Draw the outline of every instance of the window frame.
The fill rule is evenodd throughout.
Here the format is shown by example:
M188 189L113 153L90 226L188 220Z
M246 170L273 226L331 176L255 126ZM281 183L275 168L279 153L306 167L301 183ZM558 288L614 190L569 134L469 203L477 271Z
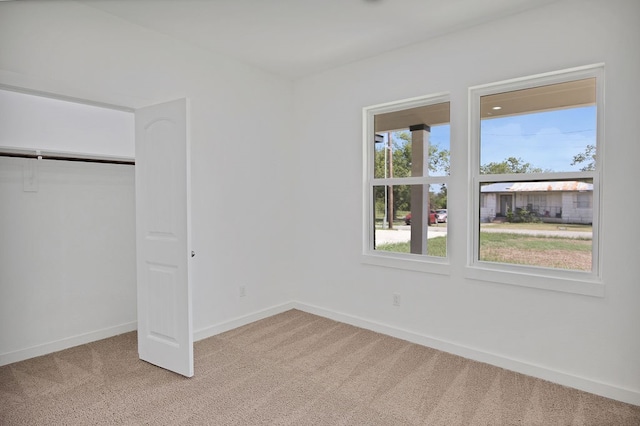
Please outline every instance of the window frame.
M602 200L602 173L604 154L604 64L601 63L470 87L468 92L469 112L469 167L468 221L471 231L468 236L467 266L465 276L470 279L566 292L600 297L604 297L604 284L602 278L601 216ZM596 140L597 160L593 171L511 174L480 174L480 140L481 124L480 101L483 96L578 80L588 78L596 78ZM483 261L479 260L480 224L480 186L483 182L554 180L565 180L568 179L592 179L593 187L592 223L593 227L592 248L592 268L591 272Z
M447 256L441 257L419 254L388 252L374 249L374 205L373 188L377 186L392 185L418 185L446 184L448 189L451 181L450 175L440 176L431 176L427 174L421 177L383 178L375 178L374 143L375 137L374 120L376 115L447 102L451 102L448 91L434 94L363 107L363 150L363 196L362 263L372 265L449 275L449 251L447 247Z

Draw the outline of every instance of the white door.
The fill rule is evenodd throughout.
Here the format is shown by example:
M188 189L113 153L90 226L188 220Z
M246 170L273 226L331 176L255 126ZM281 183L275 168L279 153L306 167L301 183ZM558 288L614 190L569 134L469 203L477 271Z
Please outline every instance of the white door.
M161 367L189 377L193 376L193 347L191 305L191 290L189 281L190 245L190 164L188 130L188 104L186 98L138 109L135 113L136 145L136 229L137 261L138 352L141 359Z

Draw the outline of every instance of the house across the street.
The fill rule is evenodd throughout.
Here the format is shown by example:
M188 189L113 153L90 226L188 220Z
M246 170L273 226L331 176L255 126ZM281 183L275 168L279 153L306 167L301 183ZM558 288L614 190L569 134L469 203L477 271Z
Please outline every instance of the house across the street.
M545 181L543 182L502 182L485 185L481 188L480 211L480 222L491 222L497 217L506 217L509 212L517 213L523 210L530 212L544 222L570 223L577 224L592 224L593 184L579 181Z

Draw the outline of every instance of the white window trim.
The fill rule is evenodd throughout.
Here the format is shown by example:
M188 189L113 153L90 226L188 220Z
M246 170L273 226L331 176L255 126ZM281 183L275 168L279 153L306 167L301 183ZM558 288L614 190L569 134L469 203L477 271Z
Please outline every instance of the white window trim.
M469 89L469 174L468 219L470 228L467 244L468 250L465 276L470 279L600 297L604 297L605 289L602 277L602 247L600 235L601 224L602 188L601 181L604 147L604 63L591 65L471 87ZM577 80L596 77L596 92L597 158L595 171L583 172L489 175L479 174L480 154L480 98L485 95ZM480 198L478 189L481 182L510 181L527 181L539 179L593 179L593 227L592 272L587 272L479 261L479 221Z
M381 185L434 184L444 184L449 186L450 176L432 176L397 178L382 178L374 179L374 142L375 135L374 126L374 119L375 115L451 101L449 94L444 92L435 94L375 105L363 108L363 150L363 206L362 229L363 241L361 262L366 264L387 267L446 275L450 273L448 249L447 250L447 257L441 257L403 253L397 253L374 250L374 227L372 211L373 201L373 187Z

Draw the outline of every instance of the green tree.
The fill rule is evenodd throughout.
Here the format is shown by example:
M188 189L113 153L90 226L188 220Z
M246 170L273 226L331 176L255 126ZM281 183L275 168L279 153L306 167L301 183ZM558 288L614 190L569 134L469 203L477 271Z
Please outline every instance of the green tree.
M410 177L412 173L411 171L412 163L412 157L411 134L405 131L393 132L393 177ZM409 185L397 185L393 187L393 205L394 219L397 211L408 211L410 208L411 193Z
M481 174L505 174L528 173L540 173L544 171L540 168L534 167L528 162L525 163L523 159L519 157L509 157L501 162L491 162L480 166L480 170Z
M585 147L585 151L574 156L571 165L576 165L578 164L587 163L579 170L584 171L591 171L595 170L596 158L596 149L595 145L589 144Z
M429 170L432 174L436 174L435 173L448 175L450 171L450 151L445 149L440 149L435 145L429 145Z
M442 184L439 191L435 192L430 190L429 193L429 203L430 209L436 210L437 209L443 209L447 208L447 189L445 184Z
M394 177L411 177L411 172L412 151L411 138L411 134L406 131L394 132ZM450 151L445 149L440 149L436 144L429 144L429 160L428 169L431 174L439 173L448 175L450 167ZM400 161L400 168L396 172L396 161Z

